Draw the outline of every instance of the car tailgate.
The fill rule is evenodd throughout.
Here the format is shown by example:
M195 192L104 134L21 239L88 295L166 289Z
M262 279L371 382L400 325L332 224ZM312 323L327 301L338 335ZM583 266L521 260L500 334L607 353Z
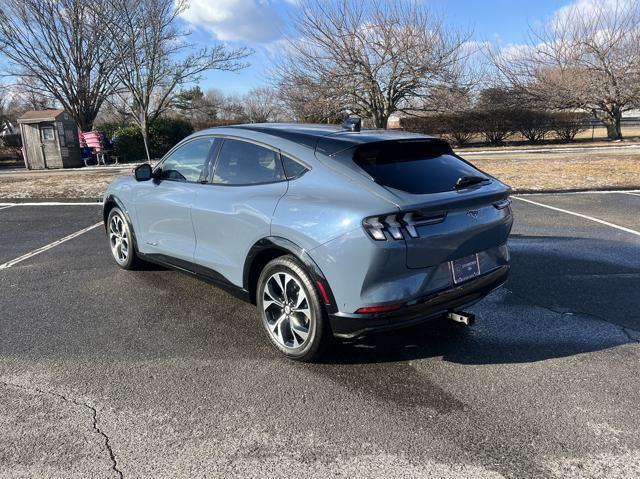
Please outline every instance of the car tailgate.
M403 199L402 211L418 212L414 217L415 225L415 235L405 234L407 249L407 267L412 268L422 268L439 264L493 248L505 244L511 229L513 221L511 211L507 200L510 190L498 181L494 180L487 184L461 190L419 195L414 195L394 190L395 194Z

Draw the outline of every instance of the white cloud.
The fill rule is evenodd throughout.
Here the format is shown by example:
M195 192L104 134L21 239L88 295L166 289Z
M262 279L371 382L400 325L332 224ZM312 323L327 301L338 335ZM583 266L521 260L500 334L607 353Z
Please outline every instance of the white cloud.
M270 0L191 0L189 8L182 14L182 18L193 25L200 26L208 30L218 39L222 41L243 41L261 43L268 43L281 38L282 22L275 7L275 2ZM293 0L285 0L289 3Z
M634 11L635 5L635 0L574 0L556 11L553 16L553 20L559 25L574 22L576 18L586 21L592 20L597 16L602 14L615 16L617 12L625 13Z

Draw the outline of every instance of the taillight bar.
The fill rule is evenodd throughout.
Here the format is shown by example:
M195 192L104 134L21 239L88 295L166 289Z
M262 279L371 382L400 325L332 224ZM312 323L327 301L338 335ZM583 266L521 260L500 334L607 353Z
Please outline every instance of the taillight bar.
M496 201L493 205L496 209L501 210L502 210L511 206L511 198L506 198L506 199L498 201Z
M422 226L440 223L446 218L447 212L424 212L414 211L410 212L396 213L371 217L363 219L363 225L368 234L376 241L386 241L387 239L400 240L405 239L405 234L410 238L419 238L417 227Z
M508 207L512 204L512 202L511 198L507 198L494 203L493 202L493 206L497 209L500 210L504 209Z

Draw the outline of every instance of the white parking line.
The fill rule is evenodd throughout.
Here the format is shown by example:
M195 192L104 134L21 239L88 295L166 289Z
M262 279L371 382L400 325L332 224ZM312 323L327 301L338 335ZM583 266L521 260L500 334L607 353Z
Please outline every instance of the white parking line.
M4 207L21 206L102 206L102 202L38 202L30 202L10 203L0 203L0 208Z
M78 231L44 246L19 257L4 263L0 265L0 270L6 269L11 267L23 261L41 253L79 236L91 230L103 225L103 222L100 222L93 225Z
M16 205L11 204L13 205L8 205L0 206L0 210L1 210L13 207L14 206Z
M585 219L605 225L634 235L640 236L640 231L632 230L632 229L617 225L603 220L567 210L525 199L517 196L513 196L514 199L532 204L560 212L568 214Z
M622 192L629 195L637 196L640 196L640 193L634 192Z

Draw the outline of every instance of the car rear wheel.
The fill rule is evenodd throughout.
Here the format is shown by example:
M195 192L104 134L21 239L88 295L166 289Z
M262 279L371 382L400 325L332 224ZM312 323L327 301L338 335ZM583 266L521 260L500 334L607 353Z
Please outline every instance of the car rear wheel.
M327 345L331 337L324 309L312 280L302 264L295 257L287 255L274 259L265 266L258 280L257 287L257 305L263 326L272 344L289 358L301 361L313 361L319 357Z
M127 221L125 216L119 208L115 207L109 213L107 223L107 235L112 254L117 264L124 269L132 269L136 267L138 263L134 244L132 231L130 226Z

